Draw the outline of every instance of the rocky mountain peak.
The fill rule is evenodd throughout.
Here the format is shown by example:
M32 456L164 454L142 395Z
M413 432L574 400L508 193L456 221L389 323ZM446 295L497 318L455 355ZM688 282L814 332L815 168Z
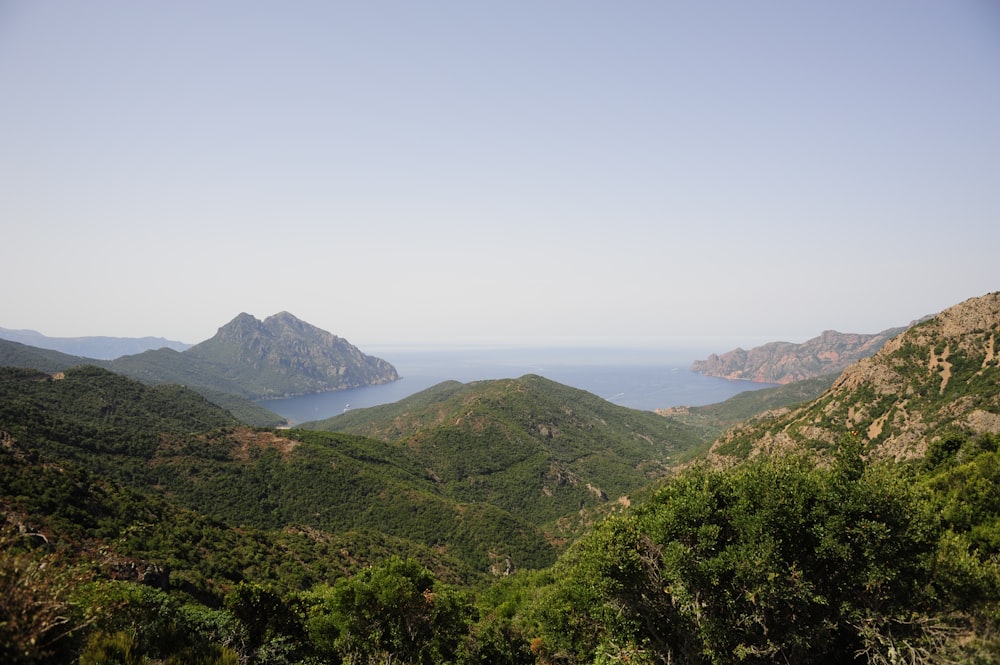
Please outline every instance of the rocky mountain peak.
M261 321L249 314L242 313L220 329L216 335L184 352L187 356L228 368L225 373L245 386L259 386L266 396L280 397L351 388L394 381L399 378L395 369L386 361L366 355L347 341L283 311ZM272 388L281 385L283 389Z
M286 311L283 311L265 318L262 323L262 328L270 330L278 330L282 329L303 330L308 329L321 330L309 324Z
M228 323L219 328L213 339L238 340L244 339L260 333L261 327L261 322L251 315L244 312L238 315Z

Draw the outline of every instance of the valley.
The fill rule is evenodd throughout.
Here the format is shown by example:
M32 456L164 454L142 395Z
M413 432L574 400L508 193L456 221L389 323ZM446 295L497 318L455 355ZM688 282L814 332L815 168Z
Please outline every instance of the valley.
M397 401L281 429L249 422L220 404L203 385L185 387L163 378L138 382L129 372L9 341L0 348L0 506L5 517L0 532L0 653L4 662L401 663L638 663L838 662L845 657L890 663L894 653L925 654L919 662L995 662L1000 594L1000 506L996 503L1000 447L1000 371L994 347L1000 328L1000 293L967 300L898 333L841 372L741 393L721 402L650 410L631 409L535 373L485 380L440 382ZM297 331L332 348L334 336L282 315L264 322L242 315L191 357L206 367L226 356L244 372L230 378L264 392L317 381L317 375L263 374L272 341ZM318 358L314 346L291 343L300 358ZM357 351L360 364L389 371Z

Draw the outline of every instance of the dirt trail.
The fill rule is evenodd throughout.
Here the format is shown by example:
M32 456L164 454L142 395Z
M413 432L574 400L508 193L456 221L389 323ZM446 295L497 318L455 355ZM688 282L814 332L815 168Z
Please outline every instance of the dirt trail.
M942 379L939 392L943 393L951 377L952 364L946 361L950 354L950 347L946 345L941 355L939 357L932 348L930 353L929 370L934 371L940 369L940 374Z

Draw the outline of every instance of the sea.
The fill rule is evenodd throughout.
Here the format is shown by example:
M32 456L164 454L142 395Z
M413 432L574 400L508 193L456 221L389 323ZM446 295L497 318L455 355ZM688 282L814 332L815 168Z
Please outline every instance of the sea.
M444 381L453 380L464 383L482 380L513 378L534 374L592 393L612 403L635 409L651 411L674 406L700 406L720 402L744 391L770 387L775 384L735 381L701 375L690 370L692 360L707 357L707 353L690 350L665 349L542 347L456 347L452 348L405 348L365 351L393 364L401 378L393 383L284 399L260 401L261 405L296 424L333 417L352 410L396 402Z

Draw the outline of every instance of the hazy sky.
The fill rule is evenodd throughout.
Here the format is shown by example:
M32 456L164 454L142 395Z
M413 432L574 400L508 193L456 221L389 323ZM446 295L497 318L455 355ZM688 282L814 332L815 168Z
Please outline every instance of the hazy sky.
M309 2L0 0L0 225L3 248L0 327L31 328L52 336L151 335L197 343L244 310L260 318L284 310L359 344L450 342L554 342L720 336L800 341L827 329L873 333L1000 288L1000 4L989 0L694 1Z

